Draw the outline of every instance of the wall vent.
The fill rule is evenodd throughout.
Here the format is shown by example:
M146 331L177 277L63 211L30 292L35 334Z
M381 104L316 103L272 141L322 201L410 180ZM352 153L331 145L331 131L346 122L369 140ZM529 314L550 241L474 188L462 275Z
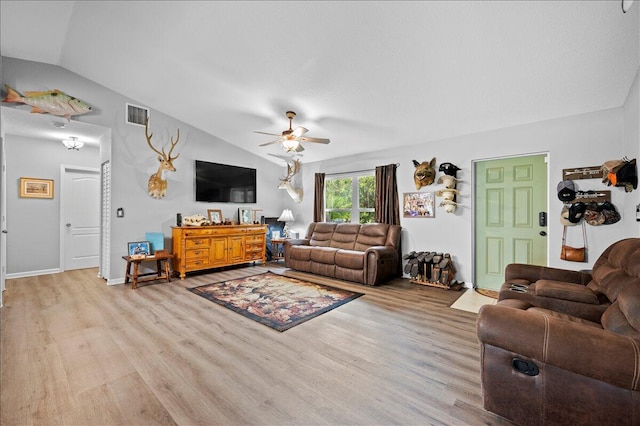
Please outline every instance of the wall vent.
M147 120L149 116L149 110L150 109L126 103L126 122L130 124L145 126Z

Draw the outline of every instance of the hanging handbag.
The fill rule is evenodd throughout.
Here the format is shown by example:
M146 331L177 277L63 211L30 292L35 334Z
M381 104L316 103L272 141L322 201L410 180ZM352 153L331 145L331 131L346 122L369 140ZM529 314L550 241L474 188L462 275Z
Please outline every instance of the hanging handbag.
M560 258L563 260L577 262L586 262L586 231L584 221L582 221L582 225L583 237L584 246L579 248L573 247L566 245L566 236L567 226L563 226L563 235L562 240L561 253Z

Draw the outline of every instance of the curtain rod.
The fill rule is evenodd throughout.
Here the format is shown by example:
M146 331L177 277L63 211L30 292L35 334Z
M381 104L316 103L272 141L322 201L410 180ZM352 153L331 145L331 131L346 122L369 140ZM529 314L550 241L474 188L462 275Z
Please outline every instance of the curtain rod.
M371 169L366 169L353 171L349 171L332 173L325 173L325 176L329 176L345 174L357 173L366 172L375 171L375 168ZM400 163L395 163L396 167L400 167Z

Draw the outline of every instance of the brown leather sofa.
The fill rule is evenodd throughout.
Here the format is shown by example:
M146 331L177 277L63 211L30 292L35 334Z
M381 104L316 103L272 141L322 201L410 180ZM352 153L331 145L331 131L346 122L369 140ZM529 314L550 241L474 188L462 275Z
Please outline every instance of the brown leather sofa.
M595 263L591 273L528 265L508 265L497 305L484 305L478 314L477 333L481 346L481 378L485 409L491 411L522 425L640 425L640 238L630 238L611 244Z
M285 266L292 269L370 285L377 285L399 276L401 272L399 247L401 226L376 223L364 224L314 222L309 225L304 239L293 239L285 241L284 246Z

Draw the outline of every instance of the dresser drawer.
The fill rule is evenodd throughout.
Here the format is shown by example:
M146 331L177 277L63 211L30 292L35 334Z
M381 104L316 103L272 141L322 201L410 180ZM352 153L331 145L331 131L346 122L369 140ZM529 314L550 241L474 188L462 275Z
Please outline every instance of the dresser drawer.
M187 260L199 258L208 258L209 256L209 248L197 248L193 249L190 249L186 250L186 256L185 256Z
M192 248L205 247L209 247L210 243L210 239L208 238L189 238L185 240L185 245L187 249Z
M191 229L184 231L184 236L187 237L207 236L212 235L213 231L211 228L194 228L196 229Z
M245 259L248 260L262 260L263 258L261 250L256 252L247 252L245 255Z
M210 263L210 262L209 258L199 258L191 259L187 258L185 262L186 264L186 270L190 270L209 267Z
M254 244L259 245L263 243L264 241L264 236L258 235L248 235L245 240L247 244Z

